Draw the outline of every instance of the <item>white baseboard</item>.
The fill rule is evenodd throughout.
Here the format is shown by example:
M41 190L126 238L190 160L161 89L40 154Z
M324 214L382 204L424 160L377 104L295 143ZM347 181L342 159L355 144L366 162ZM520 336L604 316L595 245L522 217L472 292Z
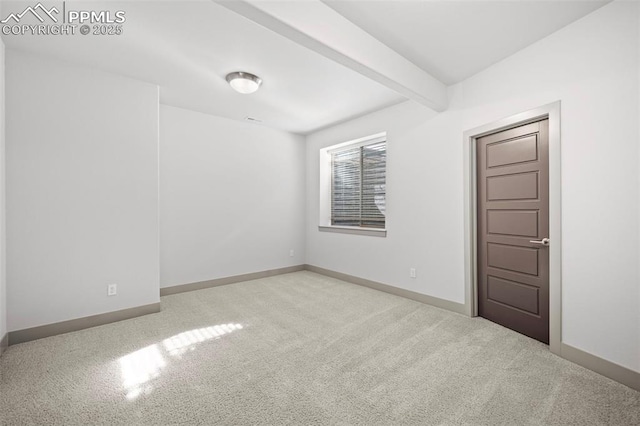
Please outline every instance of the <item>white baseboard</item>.
M305 265L294 265L296 266L287 267L257 272L238 275L191 283L184 284L160 288L160 296L166 296L179 293L215 287L225 285L252 280L294 272L300 271L305 269Z
M561 357L574 363L593 371L636 390L640 391L640 373L589 353L564 343L561 343Z
M387 293L395 295L427 304L461 314L466 315L466 305L439 298L418 293L389 285L366 279L307 264L305 267L306 270L317 273L351 283L363 286Z
M161 308L160 302L152 304L110 312L90 316L61 322L14 331L8 332L8 344L12 345L61 334L77 331L93 327L107 324L148 314L160 312Z
M4 351L8 348L9 334L7 333L5 333L0 340L0 357Z

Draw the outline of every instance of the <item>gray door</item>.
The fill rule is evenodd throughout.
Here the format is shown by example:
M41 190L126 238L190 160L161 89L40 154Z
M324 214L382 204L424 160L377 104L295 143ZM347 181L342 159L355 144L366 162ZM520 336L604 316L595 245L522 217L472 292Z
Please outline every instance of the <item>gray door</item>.
M549 341L549 270L548 155L548 119L486 136L477 139L478 201L478 312L480 316L546 343Z

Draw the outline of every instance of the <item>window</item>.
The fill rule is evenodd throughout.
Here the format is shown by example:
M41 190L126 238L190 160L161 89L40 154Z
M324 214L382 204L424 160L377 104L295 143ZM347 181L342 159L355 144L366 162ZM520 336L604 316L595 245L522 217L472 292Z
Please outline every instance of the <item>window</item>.
M345 147L330 152L331 158L331 226L346 226L370 228L385 228L385 213L386 141L379 142L363 145Z
M319 152L319 231L386 237L386 152L387 136L385 132L322 148Z

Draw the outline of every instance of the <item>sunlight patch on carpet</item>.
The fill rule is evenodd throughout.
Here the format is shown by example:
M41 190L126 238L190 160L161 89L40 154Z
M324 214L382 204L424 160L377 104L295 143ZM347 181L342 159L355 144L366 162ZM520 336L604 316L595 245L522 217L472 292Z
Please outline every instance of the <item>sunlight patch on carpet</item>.
M153 344L124 356L119 359L120 367L127 400L134 400L141 395L150 393L153 389L150 382L159 376L167 364L166 354L179 359L185 352L194 350L197 344L210 340L218 339L223 336L243 328L241 324L228 323L186 331L175 335L163 340L161 345Z
M170 355L175 356L181 355L188 350L193 350L195 345L204 341L213 339L217 339L226 334L242 329L242 325L229 323L187 331L168 338L163 341L163 345Z
M151 380L159 376L161 371L167 364L157 344L153 344L123 357L119 359L123 380L123 385L127 392L127 399L136 399L145 389L145 384Z

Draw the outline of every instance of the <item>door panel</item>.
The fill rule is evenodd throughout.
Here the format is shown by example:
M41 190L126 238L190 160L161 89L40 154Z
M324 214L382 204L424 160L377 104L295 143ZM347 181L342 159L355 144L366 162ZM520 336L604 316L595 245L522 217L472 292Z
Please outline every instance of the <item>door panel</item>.
M497 302L535 314L539 313L538 299L539 289L533 286L524 285L520 283L491 276L488 276L488 299Z
M537 172L524 173L501 175L488 177L486 180L487 190L487 201L520 200L538 199L538 189L539 185Z
M487 266L530 275L538 276L538 249L504 244L487 243Z
M548 120L537 122L499 132L477 139L478 201L478 311L479 315L548 344L549 336L549 258L548 247L530 242L548 237L549 228L548 209Z
M531 135L504 142L496 143L492 144L487 147L487 166L489 168L537 160L537 139L536 135Z
M524 236L534 238L538 236L538 212L534 210L487 210L487 232L490 234L497 234L517 236Z

